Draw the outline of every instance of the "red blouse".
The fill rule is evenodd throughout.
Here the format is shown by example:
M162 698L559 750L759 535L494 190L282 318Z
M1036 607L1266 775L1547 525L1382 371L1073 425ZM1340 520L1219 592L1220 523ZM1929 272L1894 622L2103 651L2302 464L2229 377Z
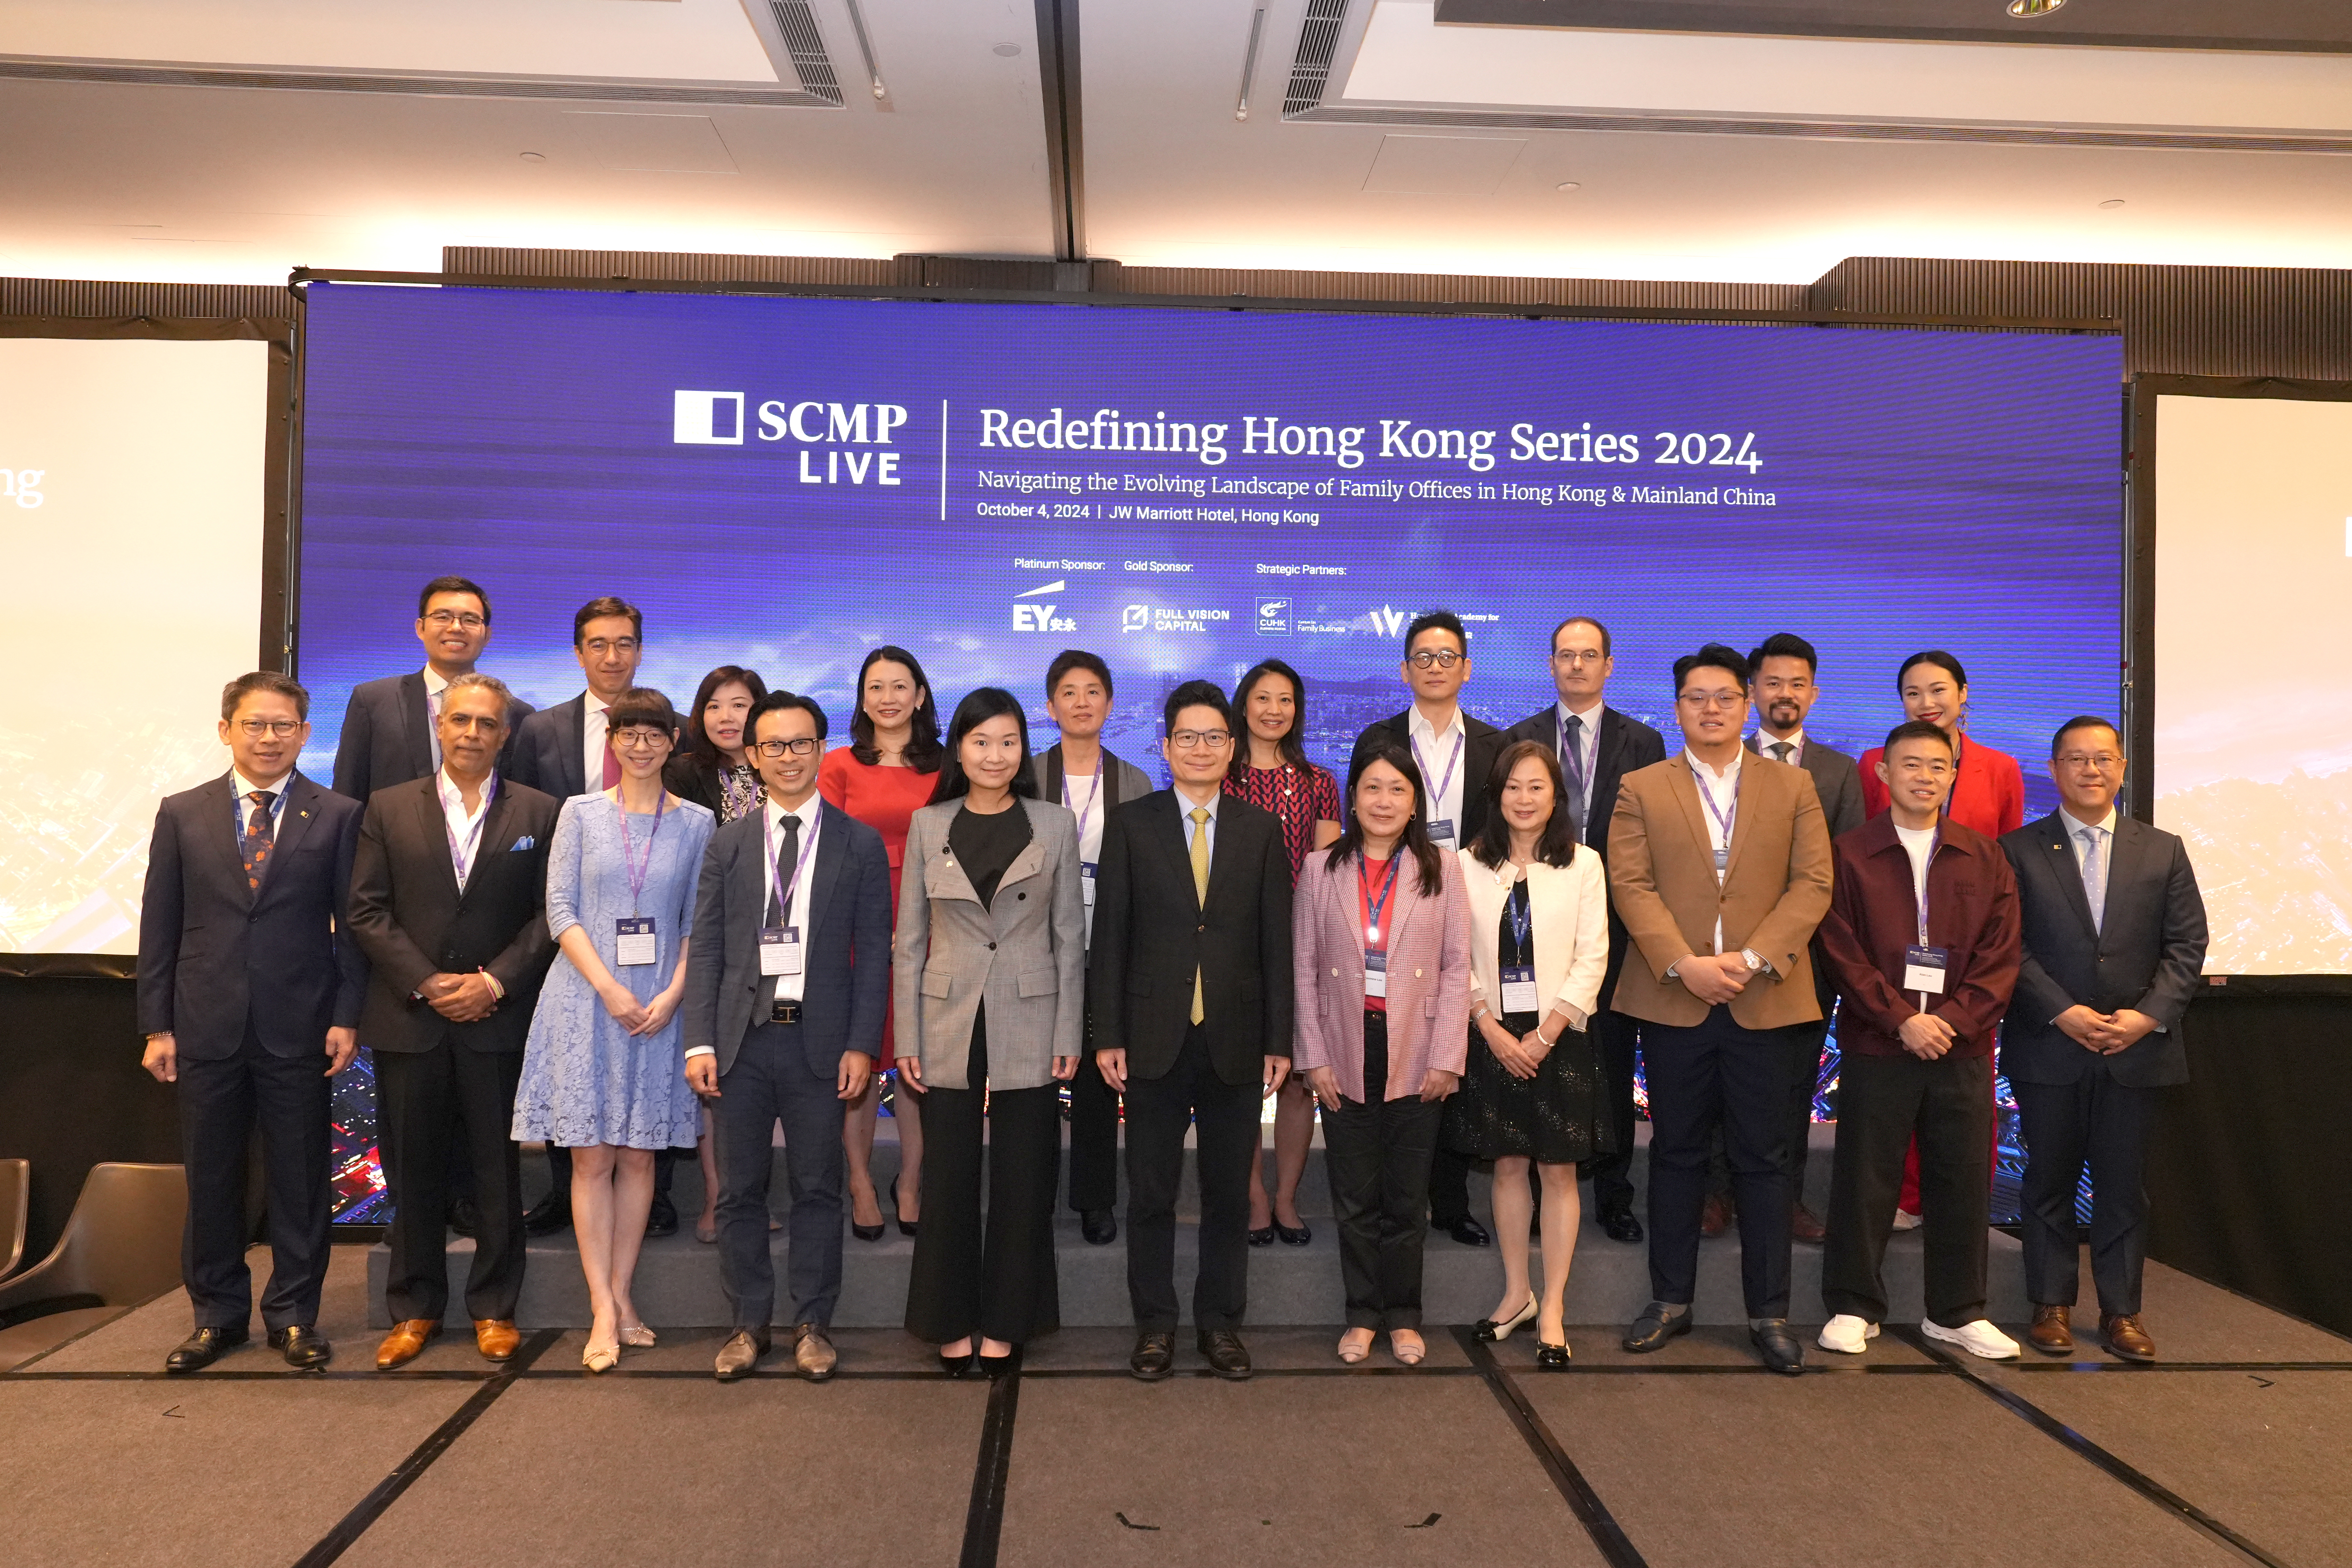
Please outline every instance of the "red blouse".
M1294 882L1304 859L1313 847L1318 821L1341 822L1338 783L1332 772L1311 763L1304 774L1292 763L1271 769L1247 768L1241 782L1227 775L1223 791L1275 814L1281 822Z

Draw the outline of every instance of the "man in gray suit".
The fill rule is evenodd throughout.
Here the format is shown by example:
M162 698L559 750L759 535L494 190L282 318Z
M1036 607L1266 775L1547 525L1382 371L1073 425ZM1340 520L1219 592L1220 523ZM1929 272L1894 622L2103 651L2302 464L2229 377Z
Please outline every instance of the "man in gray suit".
M2115 811L2126 764L2119 734L2105 719L2076 717L2054 736L2050 771L2062 796L2061 809L2001 837L2017 877L2022 917L2024 959L2003 1030L2000 1063L2018 1100L2028 1157L2021 1196L2028 1296L2035 1306L2027 1342L2048 1355L2073 1352L2070 1312L2080 1278L2075 1194L2087 1162L2094 1191L2090 1240L2103 1342L2118 1357L2152 1362L2155 1346L2138 1321L2146 1247L2145 1146L2158 1088L2188 1081L2182 1022L2203 965L2209 928L2195 875L2180 838Z
M1807 639L1784 631L1767 637L1750 655L1750 696L1759 719L1758 731L1746 741L1748 751L1800 767L1812 776L1832 841L1863 824L1864 815L1861 777L1854 759L1807 736L1803 726L1819 696L1817 650ZM1812 1109L1834 1003L1830 971L1816 952L1813 971L1823 1018L1799 1049L1801 1060L1790 1112L1788 1165L1793 1195L1792 1235L1796 1240L1816 1243L1824 1240L1825 1226L1801 1201Z
M745 721L750 750L766 790L761 810L720 827L711 839L700 874L684 1005L685 1075L697 1092L711 1100L720 1186L718 1212L722 1282L734 1310L734 1331L715 1358L715 1376L728 1382L749 1374L770 1347L775 1284L768 1221L772 1125L782 1120L792 1201L787 1256L795 1367L816 1382L833 1376L836 1355L826 1331L841 1288L844 1205L843 1104L862 1095L877 1054L888 995L892 926L889 862L878 833L817 797L816 784L828 724L823 710L810 698L779 690L756 703Z

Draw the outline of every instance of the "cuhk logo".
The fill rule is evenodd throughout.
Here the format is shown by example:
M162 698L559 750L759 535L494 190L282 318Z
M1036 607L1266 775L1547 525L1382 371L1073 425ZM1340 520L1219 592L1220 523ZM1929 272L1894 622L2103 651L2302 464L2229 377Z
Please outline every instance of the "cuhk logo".
M677 390L674 392L673 444L741 445L744 440L744 395L739 392Z
M1256 609L1257 631L1261 634L1280 634L1288 632L1290 602L1284 598L1259 601Z
M1125 633L1149 630L1150 626L1150 606L1143 605L1130 605L1124 607L1121 614L1120 631Z

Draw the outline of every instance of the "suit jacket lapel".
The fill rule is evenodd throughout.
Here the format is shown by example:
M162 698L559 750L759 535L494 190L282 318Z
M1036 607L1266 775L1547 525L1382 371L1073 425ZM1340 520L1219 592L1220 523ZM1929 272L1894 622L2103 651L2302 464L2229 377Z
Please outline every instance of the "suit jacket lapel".
M402 676L399 691L406 755L415 776L427 776L434 771L432 742L433 721L423 672L417 671Z
M505 844L502 835L511 814L509 794L502 781L486 805L481 829L476 847L472 870L467 879L465 890L460 893L460 904L478 886L492 855L503 851ZM454 881L455 870L453 862L451 874Z
M1670 775L1670 786L1682 810L1682 814L1695 843L1711 868L1714 842L1706 808L1699 799L1699 783L1686 757L1671 758L1683 764Z
M819 843L811 870L812 880L809 891L809 931L803 933L803 952L807 952L817 931L823 929L832 893L845 863L846 852L841 829L847 818L828 802L821 805L818 820Z
M438 788L438 775L427 775L427 788L416 802L419 829L427 845L439 852L427 858L436 860L448 895L453 904L462 901L462 891L457 885L453 859L447 849L448 830Z
M2127 884L2126 879L2139 875L2144 860L2147 845L2141 824L2118 813L2116 828L2109 847L2111 856L2106 877L2107 902L2111 908L2116 904L2116 889Z
M1187 810L1181 797L1171 789L1165 795L1167 805L1161 814L1162 828L1154 832L1184 889L1189 891L1194 890L1185 816ZM1212 825L1212 881L1213 886L1215 849L1218 838ZM1195 908L1200 910L1202 902L1196 894Z
M2061 812L2054 812L2042 823L2052 874L2060 881L2062 892L2087 934L2095 942L2097 934L2083 883L2080 866L2074 857L2067 820Z
M567 778L573 769L582 770L576 788L566 793L579 794L602 785L601 776L593 785L587 780L584 771L584 748L586 697L584 693L569 703L565 728L568 737L568 749L556 776Z
M287 800L278 820L268 859L265 863L260 894L266 896L272 884L271 873L278 859L292 852L301 840L313 817L320 787L296 772L290 775L286 785Z

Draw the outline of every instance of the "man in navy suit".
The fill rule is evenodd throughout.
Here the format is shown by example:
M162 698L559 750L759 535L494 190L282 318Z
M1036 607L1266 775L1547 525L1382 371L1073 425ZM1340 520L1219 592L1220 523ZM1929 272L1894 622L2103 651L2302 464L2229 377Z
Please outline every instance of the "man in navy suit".
M336 792L363 804L377 790L432 774L441 763L435 728L443 692L451 679L473 670L490 636L490 608L485 590L462 576L436 577L420 591L415 633L427 656L424 669L364 682L352 689L339 738L333 785ZM527 704L515 704L517 721L532 711Z
M230 773L160 803L144 886L138 969L138 1002L146 1069L161 1081L179 1083L188 1200L182 1267L195 1318L194 1332L166 1357L168 1372L194 1372L248 1339L252 1281L245 1259L246 1151L257 1121L263 1148L273 1267L261 1308L270 1343L296 1368L323 1367L332 1352L314 1328L330 1254L330 1079L352 1062L368 970L356 943L336 928L347 898L362 808L294 772L308 734L308 691L285 675L255 671L225 689L218 735L231 751Z
M775 1289L767 1204L773 1159L771 1129L782 1120L793 1199L786 1255L795 1368L813 1381L832 1377L837 1359L827 1331L841 1287L845 1162L843 1142L844 1104L862 1096L878 1053L889 991L892 932L891 880L887 851L878 832L818 797L815 788L828 726L823 709L810 698L778 690L752 706L744 728L765 791L760 810L719 827L708 846L699 880L683 1011L685 1073L698 1093L710 1100L720 1186L717 1215L722 1282L733 1310L733 1331L713 1363L720 1382L747 1376L770 1347Z
M2062 797L2061 809L2001 837L2017 877L2022 913L2024 959L2003 1030L2000 1062L2016 1095L2028 1156L2021 1197L2028 1295L2034 1308L2027 1342L2048 1355L2073 1352L2070 1312L2079 1287L2076 1189L2087 1163L2094 1190L2090 1243L2104 1343L2124 1360L2152 1362L2155 1346L2138 1320L2146 1248L2145 1147L2158 1088L2188 1081L2183 1020L2204 963L2209 927L2195 875L2180 838L2116 812L2126 765L2119 732L2105 720L2085 716L2070 721L2054 736L2050 768Z

